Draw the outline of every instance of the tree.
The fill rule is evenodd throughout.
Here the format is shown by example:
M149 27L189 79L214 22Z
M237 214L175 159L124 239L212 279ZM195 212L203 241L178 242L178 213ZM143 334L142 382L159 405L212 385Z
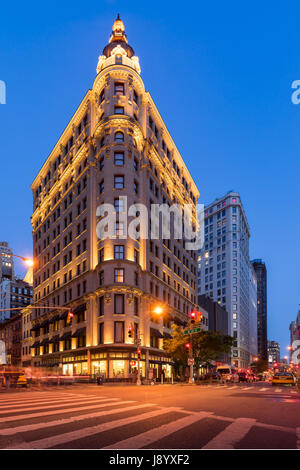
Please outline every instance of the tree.
M200 365L204 363L208 364L212 361L216 361L221 360L223 355L230 354L234 339L230 336L222 334L218 332L204 331L201 332L193 335L193 356L195 360L195 365L197 370L199 369Z
M173 331L171 339L164 340L164 348L167 353L171 356L175 364L175 370L180 376L184 375L183 372L184 368L187 366L187 362L188 356L185 345L187 341L187 336L183 334L183 329L177 325L173 323L172 328Z
M257 374L262 373L268 370L268 361L260 359L259 360L252 363L251 362L251 367L254 372L255 373Z
M192 349L197 371L202 363L208 364L212 361L216 361L221 359L222 355L226 354L230 354L231 348L233 344L233 338L227 335L223 335L217 332L214 333L209 331L202 331L192 335ZM166 340L164 342L164 348L167 353L169 353L175 363L175 370L179 371L180 375L182 375L182 369L187 366L188 354L185 344L189 341L189 336L184 334L182 328L176 325L172 325L173 332L172 339Z

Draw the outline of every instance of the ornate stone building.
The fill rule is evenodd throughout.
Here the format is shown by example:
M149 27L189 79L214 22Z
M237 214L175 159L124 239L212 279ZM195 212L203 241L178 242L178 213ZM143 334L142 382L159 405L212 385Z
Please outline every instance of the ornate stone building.
M147 239L141 236L130 237L126 235L127 225L121 219L126 212L130 223L139 220L139 203L150 209L151 204L190 204L192 208L192 224L196 227L196 204L199 193L150 95L145 89L140 73L139 61L128 44L123 22L117 17L110 39L98 61L97 74L92 88L86 95L32 184L34 203L32 219L34 250L34 306L41 308L32 311L32 365L60 366L63 373L78 374L102 374L111 379L125 379L134 374L137 363L137 336L141 341L141 370L144 378L152 368L154 375L159 376L163 368L165 377L171 377L172 362L163 351L163 338L169 336L172 322L187 323L189 313L197 303L196 292L196 251L184 249L186 241L181 239ZM113 205L117 214L113 237L99 236L100 208L104 203ZM63 306L71 309L74 315L71 320ZM161 309L160 317L154 313L157 306Z

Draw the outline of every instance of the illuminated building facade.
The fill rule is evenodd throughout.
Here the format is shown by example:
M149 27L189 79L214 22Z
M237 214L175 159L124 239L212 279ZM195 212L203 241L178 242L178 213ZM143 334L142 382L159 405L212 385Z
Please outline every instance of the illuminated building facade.
M163 352L163 338L169 336L172 322L184 324L188 321L188 315L197 303L196 292L196 251L185 249L185 240L132 238L123 235L122 214L127 211L120 198L127 197L127 207L141 203L148 208L153 204L191 204L193 224L196 224L196 204L199 193L150 95L145 89L140 73L139 61L128 44L123 22L118 18L114 23L111 37L98 61L96 78L92 89L88 91L32 185L34 203L32 219L34 252L34 305L42 308L32 311L32 365L59 366L64 373L96 375L100 373L109 379L127 379L134 376L137 364L136 336L141 339L141 371L144 378L150 368L157 377L163 368L165 377L171 376L171 361ZM113 238L98 237L97 229L101 217L95 216L98 209L104 202L113 205L118 215ZM74 315L71 321L61 307L69 307ZM156 317L154 311L157 305L162 306L162 315ZM135 220L136 214L128 217L129 222ZM127 333L131 327L133 331L132 337Z
M247 368L257 354L257 282L255 273L249 258L249 245L250 231L246 216L239 193L230 191L223 197L217 199L212 203L204 207L204 243L199 253L198 266L199 270L198 285L199 296L205 295L217 302L228 312L228 332L234 339L232 351L232 363L240 368Z

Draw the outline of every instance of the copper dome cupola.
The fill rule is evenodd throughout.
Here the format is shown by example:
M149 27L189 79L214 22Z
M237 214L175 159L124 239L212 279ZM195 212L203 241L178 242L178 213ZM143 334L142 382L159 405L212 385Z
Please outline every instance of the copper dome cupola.
M110 57L113 50L118 45L123 48L126 52L128 58L134 57L134 51L132 47L128 45L127 37L125 31L125 27L123 22L120 18L119 13L113 25L112 32L109 40L109 44L103 49L103 56Z
M122 65L127 66L135 70L140 74L141 71L138 58L135 54L133 49L128 43L127 37L125 31L125 27L123 21L120 19L120 15L118 14L117 18L114 22L111 35L108 44L104 48L102 53L103 54L99 56L97 68L97 73L98 73L105 68L114 65Z

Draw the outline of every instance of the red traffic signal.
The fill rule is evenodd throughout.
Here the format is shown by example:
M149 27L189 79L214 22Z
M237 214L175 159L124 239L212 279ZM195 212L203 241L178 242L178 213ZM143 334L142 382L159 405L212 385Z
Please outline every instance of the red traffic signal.
M193 310L190 314L191 319L191 323L195 323L196 317L196 312L194 311Z
M186 343L185 346L188 351L189 351L191 346L190 343Z
M139 348L137 350L137 354L139 360L141 357L141 349Z
M72 320L74 316L73 312L69 311L68 314L67 319L67 323L70 323Z
M133 333L131 324L128 328L128 337L131 338L132 338L132 333Z

